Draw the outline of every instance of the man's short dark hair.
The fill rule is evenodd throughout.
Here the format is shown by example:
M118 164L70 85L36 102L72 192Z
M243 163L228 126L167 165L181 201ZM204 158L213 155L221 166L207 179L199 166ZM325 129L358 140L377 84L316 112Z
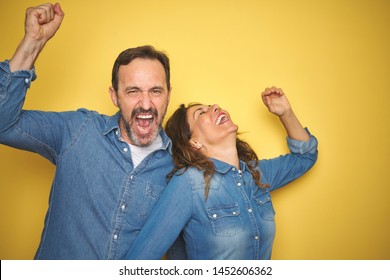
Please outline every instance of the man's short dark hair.
M119 67L122 65L127 65L133 60L137 58L150 59L157 59L163 66L165 71L166 77L166 82L168 90L170 89L170 69L169 58L165 53L161 51L157 51L154 47L149 45L144 45L146 46L142 46L134 48L130 48L120 53L115 62L113 67L112 74L112 85L116 93L118 89L118 77Z

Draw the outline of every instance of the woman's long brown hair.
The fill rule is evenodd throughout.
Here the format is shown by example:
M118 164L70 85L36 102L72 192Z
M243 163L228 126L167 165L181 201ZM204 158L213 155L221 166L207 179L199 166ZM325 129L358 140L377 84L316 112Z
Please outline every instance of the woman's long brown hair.
M215 168L213 162L199 150L195 150L190 144L191 134L190 127L187 118L187 110L193 106L202 105L197 103L190 103L187 107L183 104L178 108L168 120L165 127L165 131L172 141L172 149L174 165L174 168L168 176L170 180L177 171L183 169L183 173L191 166L195 167L199 170L203 171L203 175L206 183L205 193L206 199L209 192L209 186L212 175L215 173ZM260 172L256 167L259 161L256 154L249 144L237 138L236 143L239 159L245 162L251 172L256 184L257 185L262 188L267 187L267 185L260 183Z

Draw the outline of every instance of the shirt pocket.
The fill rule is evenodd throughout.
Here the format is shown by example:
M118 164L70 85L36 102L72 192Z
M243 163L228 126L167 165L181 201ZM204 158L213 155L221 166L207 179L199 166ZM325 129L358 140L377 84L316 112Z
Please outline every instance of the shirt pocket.
M269 192L263 192L254 196L254 198L258 207L261 216L264 220L268 220L273 221L275 216L275 212L272 203L271 196Z
M164 191L166 187L164 186L147 183L145 187L144 196L140 205L139 211L139 215L142 216L148 216L151 212L163 191Z
M214 235L221 236L232 236L245 229L242 219L239 207L237 203L233 203L235 204L220 205L206 209L211 224L212 230Z

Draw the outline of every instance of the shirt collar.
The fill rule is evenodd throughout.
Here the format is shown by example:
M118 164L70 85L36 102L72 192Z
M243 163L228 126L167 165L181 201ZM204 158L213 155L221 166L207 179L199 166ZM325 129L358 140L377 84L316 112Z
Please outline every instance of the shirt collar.
M119 123L120 115L119 110L116 114L110 117L109 118L107 121L103 131L103 134L106 135L113 131L114 130L119 130Z
M237 170L237 168L227 163L214 158L211 158L212 162L214 163L215 169L216 172L224 174L233 169ZM240 163L240 170L243 172L247 170L249 170L244 162L240 160L239 165Z

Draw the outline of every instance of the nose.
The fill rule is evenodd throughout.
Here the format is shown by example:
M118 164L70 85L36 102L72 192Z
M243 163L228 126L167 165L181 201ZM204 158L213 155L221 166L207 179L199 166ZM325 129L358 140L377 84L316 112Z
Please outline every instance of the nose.
M149 110L151 107L151 100L149 94L147 92L143 92L140 96L140 98L139 103L141 108L145 110Z
M218 111L220 108L217 104L213 104L211 107L211 111L214 113Z

